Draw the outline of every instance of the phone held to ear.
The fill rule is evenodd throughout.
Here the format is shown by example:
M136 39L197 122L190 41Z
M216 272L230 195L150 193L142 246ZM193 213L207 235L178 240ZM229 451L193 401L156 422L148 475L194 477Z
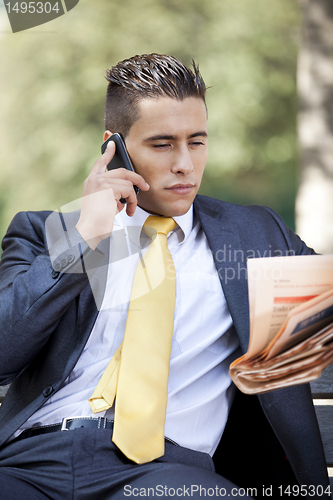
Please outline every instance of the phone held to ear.
M107 170L111 170L119 168L123 168L135 172L133 167L128 153L124 142L120 134L116 133L111 136L102 144L101 149L102 154L104 153L107 147L107 144L111 141L115 142L116 148L115 153L111 161L107 166ZM135 193L138 194L139 190L138 186L133 186ZM126 203L126 199L122 198L120 200L121 203Z

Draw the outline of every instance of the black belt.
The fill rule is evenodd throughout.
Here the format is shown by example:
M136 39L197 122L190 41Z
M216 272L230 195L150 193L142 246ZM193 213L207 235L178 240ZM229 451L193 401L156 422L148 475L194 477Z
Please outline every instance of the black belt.
M29 429L25 429L20 435L16 437L13 441L18 441L25 438L32 437L37 435L46 434L59 431L68 431L80 428L107 429L112 429L114 422L104 417L92 418L94 417L67 417L63 419L62 423L54 424L38 427L34 427ZM179 445L170 439L169 438L165 438L166 441L177 446Z
M62 423L55 424L38 427L34 427L29 429L25 429L15 440L16 441L37 435L46 434L59 431L67 431L82 428L105 429L113 429L113 421L107 419L103 417L96 418L88 417L68 417L63 419Z

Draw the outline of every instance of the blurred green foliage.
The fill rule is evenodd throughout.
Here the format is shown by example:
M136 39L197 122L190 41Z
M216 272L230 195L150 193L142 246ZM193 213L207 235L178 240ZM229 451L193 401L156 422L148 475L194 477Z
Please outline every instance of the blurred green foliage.
M103 131L103 110L106 85L103 72L118 61L138 53L157 52L175 55L188 65L193 57L199 63L202 74L208 86L209 134L210 154L201 193L234 202L266 204L274 208L293 226L297 158L296 137L296 64L300 19L300 13L296 2L289 0L149 0L100 0L96 1L80 0L79 4L67 14L47 24L16 34L7 33L0 35L0 236L4 233L11 218L19 210L55 209L81 196L82 183L99 154Z

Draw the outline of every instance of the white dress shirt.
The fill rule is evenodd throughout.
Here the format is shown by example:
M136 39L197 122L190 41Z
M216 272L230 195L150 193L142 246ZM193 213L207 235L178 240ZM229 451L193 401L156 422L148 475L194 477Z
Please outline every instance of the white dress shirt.
M174 261L176 272L176 302L170 366L165 436L184 447L213 454L222 435L234 394L234 388L228 373L229 364L238 356L238 342L206 237L198 221L193 219L193 206L185 215L174 218L178 225L168 236L168 246ZM149 214L138 207L133 217L128 217L124 209L116 217L110 241L110 262L104 299L89 339L75 367L59 391L55 394L23 425L21 429L60 422L64 417L79 416L93 416L88 400L116 350L123 341L134 273L140 257L148 249L140 230ZM119 253L119 241L116 231L125 231L126 257L112 261L112 256ZM113 408L95 415L113 419Z

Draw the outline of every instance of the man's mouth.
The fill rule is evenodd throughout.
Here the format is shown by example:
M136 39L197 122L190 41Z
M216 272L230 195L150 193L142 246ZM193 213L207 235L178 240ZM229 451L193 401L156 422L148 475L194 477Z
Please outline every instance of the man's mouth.
M194 188L194 184L189 184L191 183L183 184L179 183L167 188L165 188L165 189L172 192L180 194L186 194L188 193Z

